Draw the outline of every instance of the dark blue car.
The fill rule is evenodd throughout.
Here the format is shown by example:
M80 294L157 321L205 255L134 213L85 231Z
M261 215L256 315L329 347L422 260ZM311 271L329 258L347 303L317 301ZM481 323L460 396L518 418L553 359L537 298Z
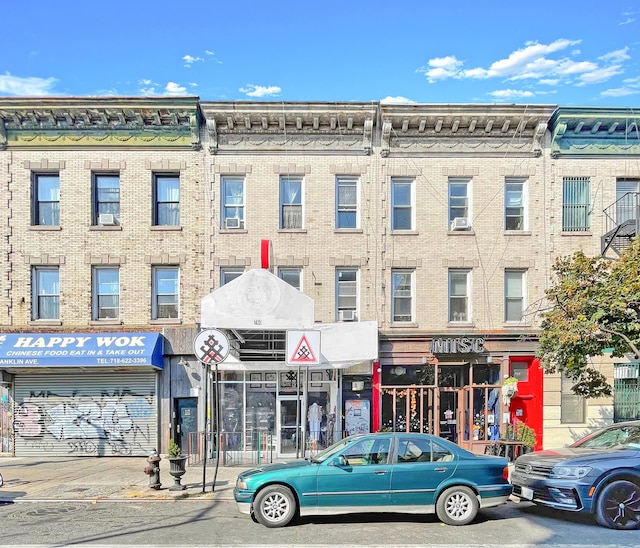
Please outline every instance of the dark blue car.
M521 456L516 460L511 479L514 489L513 494L521 499L557 509L593 515L599 525L615 529L640 529L640 420L615 424L599 430L562 449L538 451Z

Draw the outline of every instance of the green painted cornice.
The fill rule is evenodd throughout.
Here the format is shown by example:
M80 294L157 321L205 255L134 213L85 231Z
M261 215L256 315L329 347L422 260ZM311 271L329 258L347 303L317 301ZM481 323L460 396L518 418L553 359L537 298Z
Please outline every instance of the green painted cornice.
M200 132L201 114L198 97L160 97L142 98L138 97L124 98L120 97L20 98L0 98L0 149L129 148L190 148L196 150L201 149Z
M640 108L559 107L554 113L549 123L549 127L552 135L551 146L551 156L556 158L566 156L596 157L601 156L609 157L618 156L640 156Z

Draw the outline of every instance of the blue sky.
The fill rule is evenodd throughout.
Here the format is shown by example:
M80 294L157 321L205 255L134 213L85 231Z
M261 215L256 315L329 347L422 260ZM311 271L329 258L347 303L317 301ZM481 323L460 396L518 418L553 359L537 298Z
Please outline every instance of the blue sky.
M635 0L538 0L534 3L515 0L442 1L426 0L365 1L357 0L272 0L266 3L255 0L105 0L0 0L2 46L0 50L0 96L88 96L195 95L206 101L385 101L427 103L502 103L640 107L640 2Z

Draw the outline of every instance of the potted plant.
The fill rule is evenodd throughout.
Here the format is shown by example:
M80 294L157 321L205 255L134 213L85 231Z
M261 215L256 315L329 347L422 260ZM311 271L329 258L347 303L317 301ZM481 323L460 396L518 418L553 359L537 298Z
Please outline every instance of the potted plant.
M534 429L530 427L523 422L516 419L514 425L509 425L507 428L508 438L521 442L523 447L523 452L531 452L535 446L537 441L537 437Z
M186 473L186 462L188 458L188 455L183 454L179 445L172 439L170 439L167 456L170 463L170 468L169 473L174 479L174 483L168 490L186 490L185 486L181 484L181 477Z

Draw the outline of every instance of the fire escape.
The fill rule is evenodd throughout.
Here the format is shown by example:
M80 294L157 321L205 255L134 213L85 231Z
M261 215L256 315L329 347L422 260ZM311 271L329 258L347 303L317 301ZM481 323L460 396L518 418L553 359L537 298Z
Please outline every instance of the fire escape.
M636 192L627 192L612 204L604 210L605 228L605 233L601 238L601 253L604 258L609 250L613 251L618 257L622 255L633 239L639 233L640 227L640 193Z

